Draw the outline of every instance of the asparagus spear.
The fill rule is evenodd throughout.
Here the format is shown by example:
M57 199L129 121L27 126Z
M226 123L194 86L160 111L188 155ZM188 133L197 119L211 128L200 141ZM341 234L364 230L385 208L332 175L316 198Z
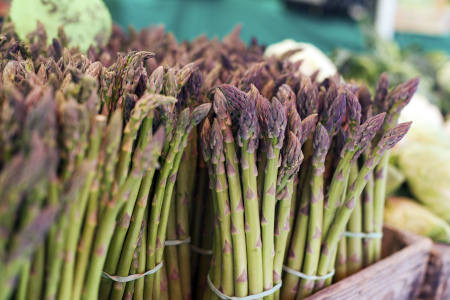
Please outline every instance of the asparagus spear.
M260 130L256 114L255 104L255 100L250 96L245 104L239 120L239 129L237 135L238 144L241 149L241 157L240 161L242 173L242 188L244 195L244 209L246 223L245 226L247 246L247 255L249 271L249 294L257 294L262 292L264 288L263 283L262 256L262 246L259 211L259 206L257 202L257 177L255 161L255 150L257 149ZM227 105L237 107L237 101L233 98L227 98Z
M347 277L359 271L362 267L362 242L361 238L351 237L346 238L347 244ZM352 213L347 225L348 232L362 232L362 215L361 198L356 198L355 205ZM353 183L356 178L358 173L358 168L355 163L350 170L349 181Z
M210 140L210 144L212 156L211 160L214 170L215 188L217 205L219 222L221 233L222 265L222 288L224 293L230 296L234 294L233 265L233 254L232 249L233 245L231 233L231 211L228 196L228 184L225 173L225 159L223 151L224 149L223 138L217 119L215 119L212 126Z
M211 133L211 128L210 124L209 119L206 119L202 128L201 137L201 141L202 153L204 160L208 166L209 182L209 186L212 192L213 199L214 215L214 224L213 247L213 253L211 259L211 264L210 271L208 275L212 283L216 288L220 288L221 282L221 267L222 263L221 244L221 233L219 227L218 215L217 200L217 196L214 187L214 172L213 167L211 162L212 156L210 145ZM208 289L204 295L204 299L217 299L219 298L212 293L211 289Z
M287 241L288 233L290 229L289 222L289 216L293 194L293 190L294 182L293 178L297 173L303 160L303 154L301 151L301 147L300 142L296 135L290 130L287 136L287 143L283 150L283 160L282 164L283 168L280 169L277 182L282 180L280 179L287 175L289 178L283 192L277 195L277 199L281 197L279 201L275 228L274 229L274 243L275 253L273 265L273 283L278 284L281 280L282 269ZM279 299L279 289L276 293L274 298Z
M277 98L273 98L270 106L270 110L265 119L265 115L258 114L262 130L265 131L268 138L268 146L267 159L265 173L265 179L263 192L261 224L263 243L262 247L263 265L263 270L264 290L270 290L273 286L273 258L272 254L274 250L274 235L276 195L277 176L278 170L278 164L280 157L280 149L282 148L287 120L285 113L285 109ZM266 100L258 100L261 101L268 101ZM270 299L269 295L267 298Z
M309 211L309 221L307 241L305 255L302 270L303 273L309 275L315 275L320 254L321 236L323 220L323 200L324 196L323 177L325 157L330 143L327 130L319 123L314 134L313 141L313 148L312 165L313 167L311 185L311 197ZM312 292L314 285L314 281L311 280L301 279L298 297L301 299L308 297Z
M189 210L192 196L192 192L195 176L189 176L195 168L197 163L196 159L197 155L196 144L196 128L192 128L188 138L188 142L182 157L178 173L180 180L177 180L177 234L180 239L185 239L190 236L189 227ZM202 84L202 78L199 69L194 69L194 62L184 66L177 74L180 91L178 93L179 105L188 107L196 104L198 100L200 88ZM178 256L179 254L181 281L184 299L188 299L192 298L191 283L190 259L191 255L189 244L182 244L177 247Z
M143 225L142 235L141 242L141 247L138 256L138 264L137 273L142 274L146 272L146 266L145 261L146 257L146 253L145 249L147 244L147 232L148 228L146 220L148 220L148 213L150 207L146 206L144 213L142 225ZM134 289L133 299L142 300L144 295L144 278L142 277L137 279L135 284Z
M233 273L235 289L234 294L239 297L243 297L248 295L247 255L245 235L244 216L244 206L242 198L240 175L235 144L231 128L231 117L226 108L226 100L224 95L220 89L217 89L214 98L214 103L213 107L217 117L218 123L222 132L223 140L225 147L224 152L226 160L226 172L229 189L229 194L231 213L231 229L233 256L233 263L234 267Z
M168 278L168 285L169 295L171 299L182 299L183 297L181 285L181 280L180 273L178 256L176 254L177 250L176 247L167 247L164 249L165 255L165 259L166 267ZM167 222L167 229L166 233L169 240L177 240L176 227L176 214L174 209L169 214ZM173 198L171 202L173 204L172 208L175 208L175 194L171 194ZM160 285L162 281L158 280L160 281L155 281L155 284ZM156 293L154 295L156 299L160 299Z

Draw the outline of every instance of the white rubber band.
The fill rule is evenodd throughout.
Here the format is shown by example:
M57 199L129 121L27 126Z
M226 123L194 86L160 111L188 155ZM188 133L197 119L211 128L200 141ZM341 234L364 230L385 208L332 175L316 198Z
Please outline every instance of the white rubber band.
M111 279L112 280L118 282L124 283L136 280L147 275L153 274L157 272L163 265L163 262L161 262L152 269L142 274L135 274L124 277L114 275L110 275L105 272L102 272L102 277Z
M258 294L251 295L243 297L228 296L219 291L213 284L210 279L209 273L208 272L207 281L207 282L212 291L220 298L222 299L235 300L252 300L259 299L272 294L276 291L281 288L282 284L282 282L279 283L270 289Z
M283 265L282 269L288 273L301 278L308 280L316 281L319 280L324 280L334 276L335 272L334 268L330 273L329 273L323 276L308 275L298 271L292 269L284 265Z
M201 255L209 256L213 254L212 250L208 250L198 247L194 245L190 245L190 247L191 251Z
M189 237L184 240L166 240L165 242L165 246L175 246L183 244L186 244L191 242L191 237Z
M345 231L343 234L343 236L351 238L365 238L380 239L384 236L383 235L382 233L374 232L369 233L357 232L353 232Z

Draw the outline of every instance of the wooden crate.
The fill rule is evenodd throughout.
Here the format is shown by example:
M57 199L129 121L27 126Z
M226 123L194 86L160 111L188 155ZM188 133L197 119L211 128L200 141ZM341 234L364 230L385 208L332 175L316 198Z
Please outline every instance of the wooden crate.
M430 253L430 256L423 286L422 286L419 299L428 300L439 300L450 299L450 245L437 243L433 243Z
M383 259L378 262L343 280L307 298L309 300L367 300L384 300L388 299L403 300L408 300L413 299L418 296L425 275L429 254L432 244L430 239L418 236L410 233L385 226L383 240Z

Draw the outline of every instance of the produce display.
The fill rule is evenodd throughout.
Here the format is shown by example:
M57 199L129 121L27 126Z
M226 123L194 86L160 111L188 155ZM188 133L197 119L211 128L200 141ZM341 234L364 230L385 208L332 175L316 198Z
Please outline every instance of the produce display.
M307 75L298 71L302 62L291 62L286 57L264 56L265 47L252 40L249 47L239 38L239 26L221 41L201 36L193 41L180 43L162 27L153 27L126 35L115 25L107 46L91 47L85 52L70 47L62 28L49 45L43 24L22 41L16 36L13 23L1 23L0 153L0 299L213 299L250 296L269 299L302 299L381 259L381 239L389 152L408 132L412 122L398 123L400 112L410 101L418 86L418 77L389 89L387 74L381 75L372 95L367 87L343 82L339 74L319 80L317 72Z

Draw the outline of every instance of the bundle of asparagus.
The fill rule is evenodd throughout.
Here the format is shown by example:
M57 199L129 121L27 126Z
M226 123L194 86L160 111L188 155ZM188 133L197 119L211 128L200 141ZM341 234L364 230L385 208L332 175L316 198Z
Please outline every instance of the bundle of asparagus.
M387 85L381 90L381 83L375 97L375 104L386 109L372 108L372 101L366 88L344 85L333 87L334 83L324 91L323 107L329 107L328 113L319 113L319 123L311 139L312 148L303 150L311 155L311 166L302 165L308 169L303 181L300 175L299 203L296 209L294 228L286 261L284 280L281 295L282 299L302 299L330 284L336 262L337 280L362 269L362 257L370 257L369 246L364 247L360 237L367 233L366 241L381 237L381 225L376 229L372 227L376 214L375 206L384 206L384 198L371 201L370 196L361 202L362 192L366 196L370 192L371 184L365 185L373 179L372 172L381 166L388 151L409 131L410 123L396 124L399 112L408 102L417 88L418 80L414 79L395 88L387 96ZM347 226L348 231L353 232L339 241ZM382 180L376 172L375 180ZM372 117L373 110L378 114Z
M214 94L214 110L216 114L212 126L208 120L204 123L202 133L202 147L204 158L208 165L211 187L213 191L213 202L217 223L214 233L213 255L209 277L212 286L229 296L235 295L239 297L261 293L272 288L276 272L281 275L281 270L274 270L274 262L284 255L284 243L275 243L274 233L276 229L281 239L280 227L286 224L292 193L293 179L298 170L303 159L300 141L303 133L301 120L293 107L295 99L286 97L288 93L280 95L281 102L275 96L271 102L262 96L253 84L248 94L230 85L222 85ZM277 188L280 201L278 214L275 218ZM257 159L258 149L266 150L260 153L259 163ZM292 92L288 86L282 86L286 92ZM257 166L265 163L265 170ZM209 290L209 298L214 296ZM287 138L284 146L285 134Z
M374 175L369 178L367 183L360 198L356 201L354 210L349 221L347 231L347 237L342 239L340 243L339 258L336 263L337 279L341 279L353 274L364 267L368 266L381 259L381 244L383 212L385 197L387 170L387 164L389 160L389 150L382 158L374 170ZM389 83L385 72L380 77L376 89L376 93L373 100L369 92L366 88L360 88L356 93L362 108L362 119L370 118L373 112L379 113L386 112L386 121L382 128L380 128L369 149L374 149L381 137L395 126L402 108L407 105L417 88L419 81L417 77L407 82L399 85L390 91L388 91ZM359 164L355 164L350 171L350 177L355 177L362 171L363 163L361 160ZM370 150L367 150L363 156L367 157Z
M50 59L41 59L38 73L34 74L33 58L24 42L13 42L3 59L8 61L3 70L4 90L2 100L2 125L4 129L2 153L2 214L11 215L2 225L2 263L8 272L2 272L2 299L7 299L13 290L15 277L21 273L16 295L20 299L58 298L63 299L97 299L102 274L123 276L155 268L155 252L138 250L161 248L164 244L165 228L172 192L181 158L191 131L209 112L211 104L198 105L197 100L202 81L198 70L191 63L180 70L157 68L148 79L143 62L154 55L148 52L131 52L125 56L118 54L116 63L107 69L98 62L93 63L82 55L73 56L66 48L56 64L57 50ZM144 277L127 285L125 297L125 285L120 282L114 285L111 298L133 297L134 289L136 299L144 297ZM103 283L100 290L102 297L108 297L110 285ZM22 183L13 189L6 188L12 178L16 178ZM35 235L26 251L22 250L30 234ZM152 294L153 283L146 283L146 293ZM161 169L153 181L158 162ZM148 198L152 200L152 209L146 205ZM22 131L20 125L25 122L29 125ZM48 230L47 243L41 242ZM19 210L22 198L26 205ZM53 46L60 45L59 41L54 41ZM156 264L163 259L156 257ZM33 260L26 259L33 254ZM38 52L48 50L40 48Z

